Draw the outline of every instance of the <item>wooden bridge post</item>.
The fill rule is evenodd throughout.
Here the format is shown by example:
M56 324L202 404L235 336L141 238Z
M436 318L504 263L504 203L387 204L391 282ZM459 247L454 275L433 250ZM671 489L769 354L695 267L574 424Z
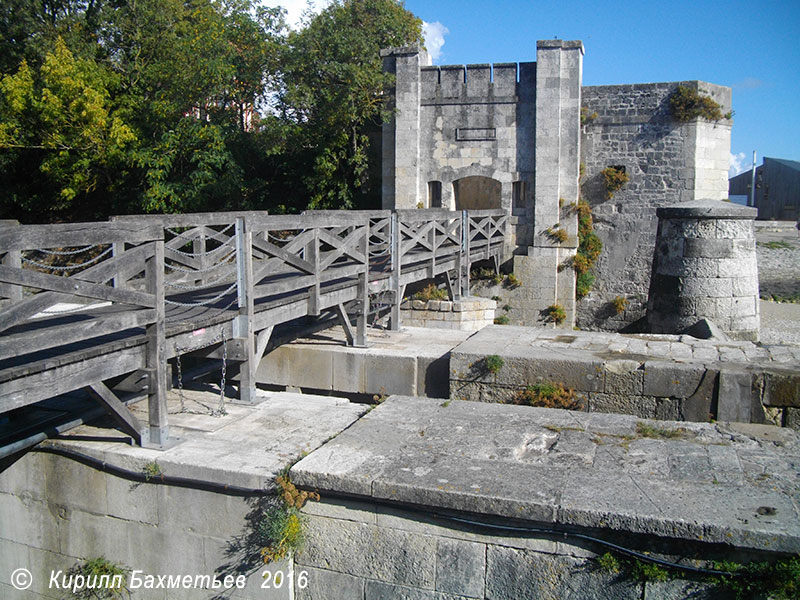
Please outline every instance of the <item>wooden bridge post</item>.
M155 295L155 322L146 327L146 365L149 375L148 406L149 419L148 446L165 447L169 445L167 398L167 365L165 311L165 263L164 242L163 238L154 242L154 255L146 260L145 270L148 292Z
M461 249L463 274L460 277L461 293L462 297L469 296L470 292L470 230L469 226L470 220L468 211L464 210L462 213L462 249ZM460 275L462 272L460 268Z
M233 324L233 337L241 339L244 350L244 354L240 369L239 400L245 403L256 403L256 385L255 374L257 367L255 355L256 351L256 342L253 319L254 315L254 292L252 246L252 232L246 229L245 220L239 216L235 224L238 303L238 314Z
M209 267L207 257L205 253L207 248L206 237L206 233L201 227L197 238L192 241L192 253L201 258L201 262L200 266L203 270ZM206 281L204 270L193 283L196 285L204 285Z
M394 299L390 316L390 330L397 331L400 329L400 306L402 302L402 291L400 287L401 265L402 261L401 252L402 248L400 230L400 223L396 212L392 212L391 216L390 227L391 263L391 288L394 293Z
M309 294L308 304L309 302L308 312L310 316L319 316L320 312L320 251L319 228L313 226L313 240L305 246L305 260L313 265L313 271L315 279Z
M363 227L364 233L363 240L361 244L363 254L365 262L363 273L359 275L359 312L357 322L356 346L363 347L367 347L367 336L366 331L370 305L369 298L369 252L370 222L368 217Z
M0 298L5 298L13 302L21 300L23 290L22 286L10 284L0 284ZM12 250L0 255L0 264L6 266L17 269L21 268L21 252L18 250ZM15 220L0 220L0 227L8 226L13 227L19 226L19 222Z
M433 280L435 276L436 258L436 252L437 248L436 239L436 217L432 217L431 230L428 233L428 241L431 247L431 255L430 264L428 268L428 278Z
M125 250L125 242L112 242L112 257L116 258L124 254ZM115 276L112 280L112 286L115 288L121 288L124 282L121 277ZM113 217L109 220L113 221L115 219Z
M13 302L22 300L23 287L21 285L7 284L0 284L0 297L5 298ZM2 265L17 269L21 269L21 252L18 250L12 250L4 253L0 261Z

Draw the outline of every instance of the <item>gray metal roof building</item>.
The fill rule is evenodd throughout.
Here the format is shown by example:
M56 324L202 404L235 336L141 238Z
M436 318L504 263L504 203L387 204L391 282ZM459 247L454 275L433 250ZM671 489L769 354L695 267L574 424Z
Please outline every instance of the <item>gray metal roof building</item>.
M764 157L762 165L756 168L756 184L755 205L758 210L758 219L769 220L797 220L800 216L800 162L791 160ZM729 179L729 195L750 195L752 175L750 170Z

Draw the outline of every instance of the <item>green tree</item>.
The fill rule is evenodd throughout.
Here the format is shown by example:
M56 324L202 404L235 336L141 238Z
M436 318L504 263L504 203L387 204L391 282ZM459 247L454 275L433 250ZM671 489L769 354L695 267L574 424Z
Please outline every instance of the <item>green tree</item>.
M119 166L125 162L126 149L137 140L134 132L112 107L109 90L115 86L115 77L94 62L74 57L62 39L58 38L53 51L45 55L43 63L36 73L24 60L15 74L4 76L0 82L0 148L14 154L17 159L39 155L38 169L55 191L48 209L60 217L70 217L73 199L86 195L109 184Z
M118 212L210 210L245 205L254 186L244 179L252 170L241 167L252 160L242 148L252 148L259 124L256 110L277 64L283 23L280 10L257 8L248 0L110 0L104 3L67 0L43 4L51 8L43 14L35 0L12 0L30 18L25 20L27 35L0 39L0 47L23 59L8 76L0 98L0 163L7 184L0 192L0 214L28 220L65 219L78 212L84 218ZM0 10L0 34L13 29L7 15ZM36 172L48 174L46 178L31 176ZM70 36L52 37L62 30ZM50 50L40 52L50 42Z
M291 131L296 141L292 159L303 168L301 179L305 185L311 208L350 208L364 203L363 194L367 190L370 157L368 131L379 127L386 114L385 93L393 83L393 76L382 71L381 48L422 43L421 21L394 0L336 0L329 7L313 18L300 31L290 34L284 65L280 112L295 126Z
M377 203L379 182L369 174L378 171L374 141L388 110L383 99L393 77L383 73L379 52L384 47L421 43L421 23L396 0L338 0L297 32L285 34L282 9L264 9L251 0L7 0L0 8L0 165L5 181L0 188L0 216L32 221L101 217L120 212L214 210L237 208L265 208L278 213L308 208L344 208Z

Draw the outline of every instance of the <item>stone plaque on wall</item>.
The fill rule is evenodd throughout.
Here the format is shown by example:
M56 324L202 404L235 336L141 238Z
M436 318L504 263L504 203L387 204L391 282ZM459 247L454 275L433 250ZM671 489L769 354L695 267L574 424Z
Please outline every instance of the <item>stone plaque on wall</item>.
M456 128L456 141L491 141L496 140L496 128Z

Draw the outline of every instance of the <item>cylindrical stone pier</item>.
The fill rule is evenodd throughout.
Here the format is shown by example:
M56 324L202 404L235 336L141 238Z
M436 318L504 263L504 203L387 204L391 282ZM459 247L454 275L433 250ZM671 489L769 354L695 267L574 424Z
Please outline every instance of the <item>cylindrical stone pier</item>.
M659 221L648 300L647 319L652 333L679 333L703 319L711 320L732 339L757 341L759 336L759 292L754 227L757 209L721 201L710 200L678 204L657 209Z

